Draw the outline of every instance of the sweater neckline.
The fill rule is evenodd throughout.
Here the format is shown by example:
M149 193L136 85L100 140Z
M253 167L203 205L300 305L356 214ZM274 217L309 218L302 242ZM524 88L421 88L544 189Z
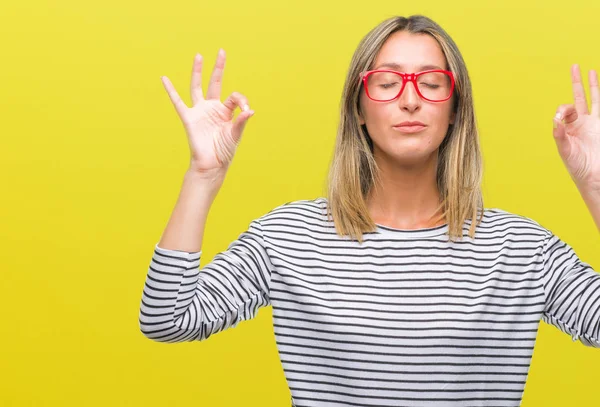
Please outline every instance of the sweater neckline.
M378 234L400 237L416 238L423 237L439 236L447 233L449 229L448 223L441 225L427 228L411 229L400 229L387 226L377 223L375 223L377 230Z
M387 226L377 223L375 223L376 227L376 233L380 235L384 235L392 237L398 237L411 238L411 239L423 237L439 236L447 234L449 230L449 226L448 223L434 227L415 229L400 229ZM327 207L328 201L326 197L320 197L316 199L323 201Z

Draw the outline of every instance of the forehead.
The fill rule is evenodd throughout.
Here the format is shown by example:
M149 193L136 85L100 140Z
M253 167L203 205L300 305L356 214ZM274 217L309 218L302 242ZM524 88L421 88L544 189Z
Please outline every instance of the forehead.
M438 66L442 69L447 69L446 59L438 42L431 36L427 34L415 34L405 31L401 31L393 34L387 39L375 59L374 68L378 68L384 64L394 64L398 68L405 71L415 71L425 66L432 65Z

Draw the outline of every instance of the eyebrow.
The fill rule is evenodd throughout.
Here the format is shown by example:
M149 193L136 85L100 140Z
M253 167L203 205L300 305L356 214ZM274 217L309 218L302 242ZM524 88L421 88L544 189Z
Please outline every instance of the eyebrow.
M397 70L401 70L403 66L403 65L395 63L384 63L373 69L378 69L386 67L389 68ZM436 69L445 70L445 68L442 68L436 65L426 64L428 65L422 65L416 68L421 71L423 70Z

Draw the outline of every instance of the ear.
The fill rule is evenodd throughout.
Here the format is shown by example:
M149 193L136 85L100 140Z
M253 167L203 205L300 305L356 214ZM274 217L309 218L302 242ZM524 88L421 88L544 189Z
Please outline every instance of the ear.
M365 122L362 111L363 109L361 101L359 100L356 107L357 109L358 120L360 125L364 125L365 123Z
M449 123L452 124L454 124L456 115L456 113L454 110L451 115Z
M361 107L359 106L357 111L359 124L362 125L366 124L365 123L365 119L364 121L363 114L361 112Z

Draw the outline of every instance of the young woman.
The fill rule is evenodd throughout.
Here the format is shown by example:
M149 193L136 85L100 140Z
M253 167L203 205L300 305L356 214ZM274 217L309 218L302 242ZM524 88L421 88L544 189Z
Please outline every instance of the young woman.
M222 183L246 123L253 114L244 95L233 93L221 104L220 89L225 57L221 50L205 97L200 86L202 58L196 55L191 82L192 107L188 109L166 77L162 81L186 129L192 156L177 204L151 260L141 304L140 329L150 339L163 342L201 340L254 317L261 306L272 305L276 342L295 406L519 406L541 318L588 346L600 346L600 276L557 236L529 218L483 206L481 190L482 166L469 75L457 46L443 29L425 16L388 18L366 35L353 56L342 96L343 102L327 197L285 203L250 223L249 228L205 266L199 269L203 231L209 209ZM573 71L575 105L559 106L553 133L562 158L600 229L600 98L596 72L590 72L592 111L589 115L577 65ZM235 122L231 121L236 107L242 108Z

